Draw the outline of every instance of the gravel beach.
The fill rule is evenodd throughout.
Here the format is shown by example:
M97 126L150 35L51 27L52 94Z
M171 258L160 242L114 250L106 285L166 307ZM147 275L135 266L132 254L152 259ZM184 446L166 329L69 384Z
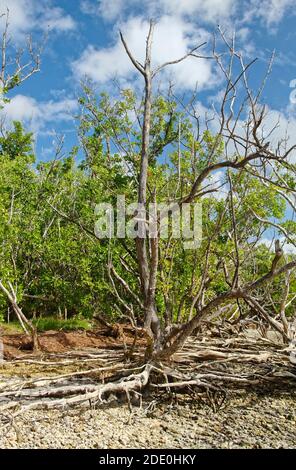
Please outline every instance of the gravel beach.
M30 411L16 417L12 423L0 422L0 448L30 448L39 449L60 448L67 449L84 448L101 449L140 448L144 449L155 448L169 448L173 449L200 448L296 448L296 395L261 396L254 393L229 398L222 409L215 412L206 404L184 396L176 402L159 403L147 412L148 403L143 404L142 410L135 408L131 415L126 405L116 406L110 408L91 410L72 410Z

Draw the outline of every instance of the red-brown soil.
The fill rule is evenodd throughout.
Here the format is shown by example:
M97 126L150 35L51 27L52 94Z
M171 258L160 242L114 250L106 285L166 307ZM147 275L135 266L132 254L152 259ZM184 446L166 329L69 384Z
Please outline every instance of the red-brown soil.
M102 348L120 348L125 345L130 346L134 343L134 332L132 328L126 325L115 326L113 330L102 328L89 331L73 331L69 332L61 331L48 331L43 333L39 333L38 337L41 348L41 353L64 353L68 351L75 350ZM32 354L32 342L30 338L24 334L5 334L1 336L4 346L4 359L13 359L20 356ZM137 344L145 342L142 336L137 339Z

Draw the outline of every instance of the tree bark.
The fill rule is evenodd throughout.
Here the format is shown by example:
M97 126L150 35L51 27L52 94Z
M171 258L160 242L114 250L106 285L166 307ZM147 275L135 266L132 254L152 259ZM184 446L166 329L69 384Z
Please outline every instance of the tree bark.
M26 334L30 334L32 339L33 347L34 351L38 351L40 349L40 345L38 337L37 330L30 320L29 321L22 311L17 302L16 294L10 282L9 284L11 293L3 284L0 280L0 288L4 294L5 294L9 301L22 327Z

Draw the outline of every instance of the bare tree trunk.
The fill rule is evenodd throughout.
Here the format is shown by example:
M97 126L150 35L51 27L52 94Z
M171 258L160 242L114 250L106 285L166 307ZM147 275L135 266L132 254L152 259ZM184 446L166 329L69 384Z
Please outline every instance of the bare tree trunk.
M144 302L145 316L144 325L147 330L154 339L158 339L160 332L160 324L155 305L156 281L158 266L158 234L155 232L155 238L151 239L151 255L149 256L147 248L147 233L146 229L147 219L147 184L149 161L150 133L151 125L152 93L151 53L154 25L154 21L151 21L146 43L146 55L144 68L143 68L132 56L122 35L121 39L128 55L136 67L144 77L145 81L144 115L143 120L141 158L138 194L138 205L139 209L138 214L139 217L138 228L139 235L136 240L136 245L138 264L141 282L142 291Z
M34 351L38 351L40 348L40 346L38 338L37 331L33 324L29 321L23 313L17 302L16 294L11 283L9 283L10 292L3 284L0 280L0 288L7 297L22 327L26 334L31 336L33 344Z
M289 334L289 323L286 316L286 311L289 293L290 291L290 277L291 273L289 271L286 276L284 292L280 307L280 316L285 334L288 336Z

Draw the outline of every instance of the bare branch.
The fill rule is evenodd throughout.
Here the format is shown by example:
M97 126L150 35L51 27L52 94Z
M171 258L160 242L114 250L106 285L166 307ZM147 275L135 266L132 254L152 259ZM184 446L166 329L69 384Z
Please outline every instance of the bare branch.
M152 77L156 76L161 70L170 65L174 65L179 63L191 56L198 58L209 58L211 57L206 57L195 55L194 52L205 45L206 43L207 42L203 42L203 43L197 46L191 50L183 56L178 59L166 62L161 65L155 69L152 73Z
M122 33L121 31L120 34L121 41L123 45L128 56L135 67L144 77L145 75L145 70L142 64L135 59L130 50L126 42Z

